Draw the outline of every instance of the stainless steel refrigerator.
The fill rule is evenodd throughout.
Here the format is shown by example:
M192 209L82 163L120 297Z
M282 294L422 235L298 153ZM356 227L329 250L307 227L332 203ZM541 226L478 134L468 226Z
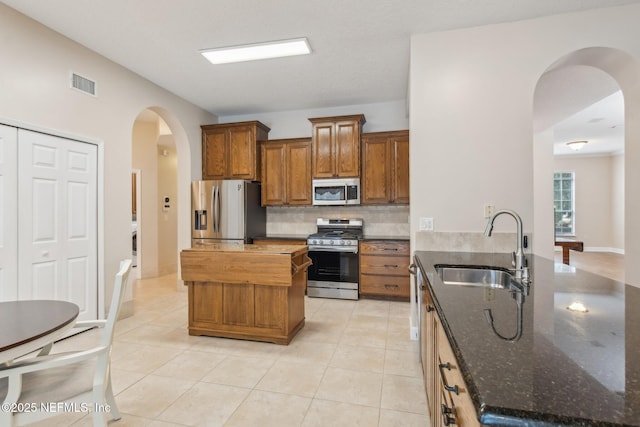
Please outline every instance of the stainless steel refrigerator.
M251 243L254 237L266 235L266 208L260 205L261 189L260 183L241 180L208 180L210 181L192 181L192 247L215 243Z

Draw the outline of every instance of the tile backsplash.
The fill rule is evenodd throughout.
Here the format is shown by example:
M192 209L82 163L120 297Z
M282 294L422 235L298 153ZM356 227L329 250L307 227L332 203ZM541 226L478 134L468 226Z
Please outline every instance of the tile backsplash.
M281 207L267 207L267 235L308 235L317 232L316 219L321 217L334 218L364 218L364 234L371 236L409 237L409 206L364 206L337 207L327 206Z
M436 251L477 252L491 252L506 253L513 252L516 248L516 233L504 233L494 232L491 237L486 237L484 233L472 232L442 232L420 231L415 234L414 250ZM528 247L531 248L531 240L529 236L529 243ZM530 249L525 249L525 252L530 252Z

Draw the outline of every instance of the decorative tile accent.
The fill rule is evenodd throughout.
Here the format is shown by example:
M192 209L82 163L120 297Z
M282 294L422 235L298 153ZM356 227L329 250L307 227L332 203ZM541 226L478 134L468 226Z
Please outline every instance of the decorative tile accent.
M339 206L272 207L267 207L267 234L276 235L280 234L293 235L308 235L316 232L316 219L320 217L337 218L364 218L364 235L389 236L409 236L410 232L409 221L409 206L355 206L343 207Z
M484 233L466 232L437 232L417 231L415 237L415 250L463 252L508 253L513 252L516 248L516 233L494 233L489 237L484 236ZM531 248L531 240L529 237L529 248Z

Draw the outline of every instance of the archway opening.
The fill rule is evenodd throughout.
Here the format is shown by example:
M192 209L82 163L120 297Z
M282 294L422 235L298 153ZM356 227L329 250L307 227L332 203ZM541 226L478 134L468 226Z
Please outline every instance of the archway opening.
M576 169L578 163L593 163L597 153L592 153L591 160L586 156L580 161L559 160L554 154L554 146L564 145L563 134L554 127L589 106L606 101L609 97L624 99L624 121L610 124L618 129L609 129L620 134L622 147L608 152L609 159L599 163L608 164L609 191L600 190L601 195L586 191L591 200L582 209L599 210L600 217L592 222L600 222L600 227L590 224L591 230L583 230L595 243L584 242L586 247L593 247L625 254L627 260L640 254L640 246L634 242L640 230L633 222L624 220L638 215L640 195L632 190L636 172L628 166L639 159L640 151L634 142L640 134L640 124L628 119L640 115L640 97L635 89L640 82L640 65L637 59L619 50L608 48L585 48L566 55L550 66L538 81L534 98L534 165L534 226L537 231L534 246L535 252L552 259L557 221L554 215L554 174L563 163L566 169ZM631 263L625 263L623 278L627 283L640 283L640 270ZM576 235L580 233L576 215ZM596 116L590 125L600 122ZM608 236L602 237L602 230L608 231ZM600 144L592 144L591 150L595 149ZM591 187L597 181L591 180ZM608 197L607 203L602 199Z
M137 263L136 278L147 278L170 275L175 275L176 283L179 276L179 252L184 246L184 241L189 242L189 227L188 222L189 202L188 185L190 174L189 162L190 154L185 132L173 115L160 107L150 107L139 114L134 122L132 134L132 174L132 193L136 194L132 199L132 245ZM187 222L187 227L180 226Z

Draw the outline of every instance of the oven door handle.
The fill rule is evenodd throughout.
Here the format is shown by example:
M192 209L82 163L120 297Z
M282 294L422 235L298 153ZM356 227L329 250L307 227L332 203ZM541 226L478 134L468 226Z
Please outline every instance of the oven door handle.
M334 246L321 246L309 245L308 248L309 251L322 252L332 252L353 253L358 253L358 247Z

